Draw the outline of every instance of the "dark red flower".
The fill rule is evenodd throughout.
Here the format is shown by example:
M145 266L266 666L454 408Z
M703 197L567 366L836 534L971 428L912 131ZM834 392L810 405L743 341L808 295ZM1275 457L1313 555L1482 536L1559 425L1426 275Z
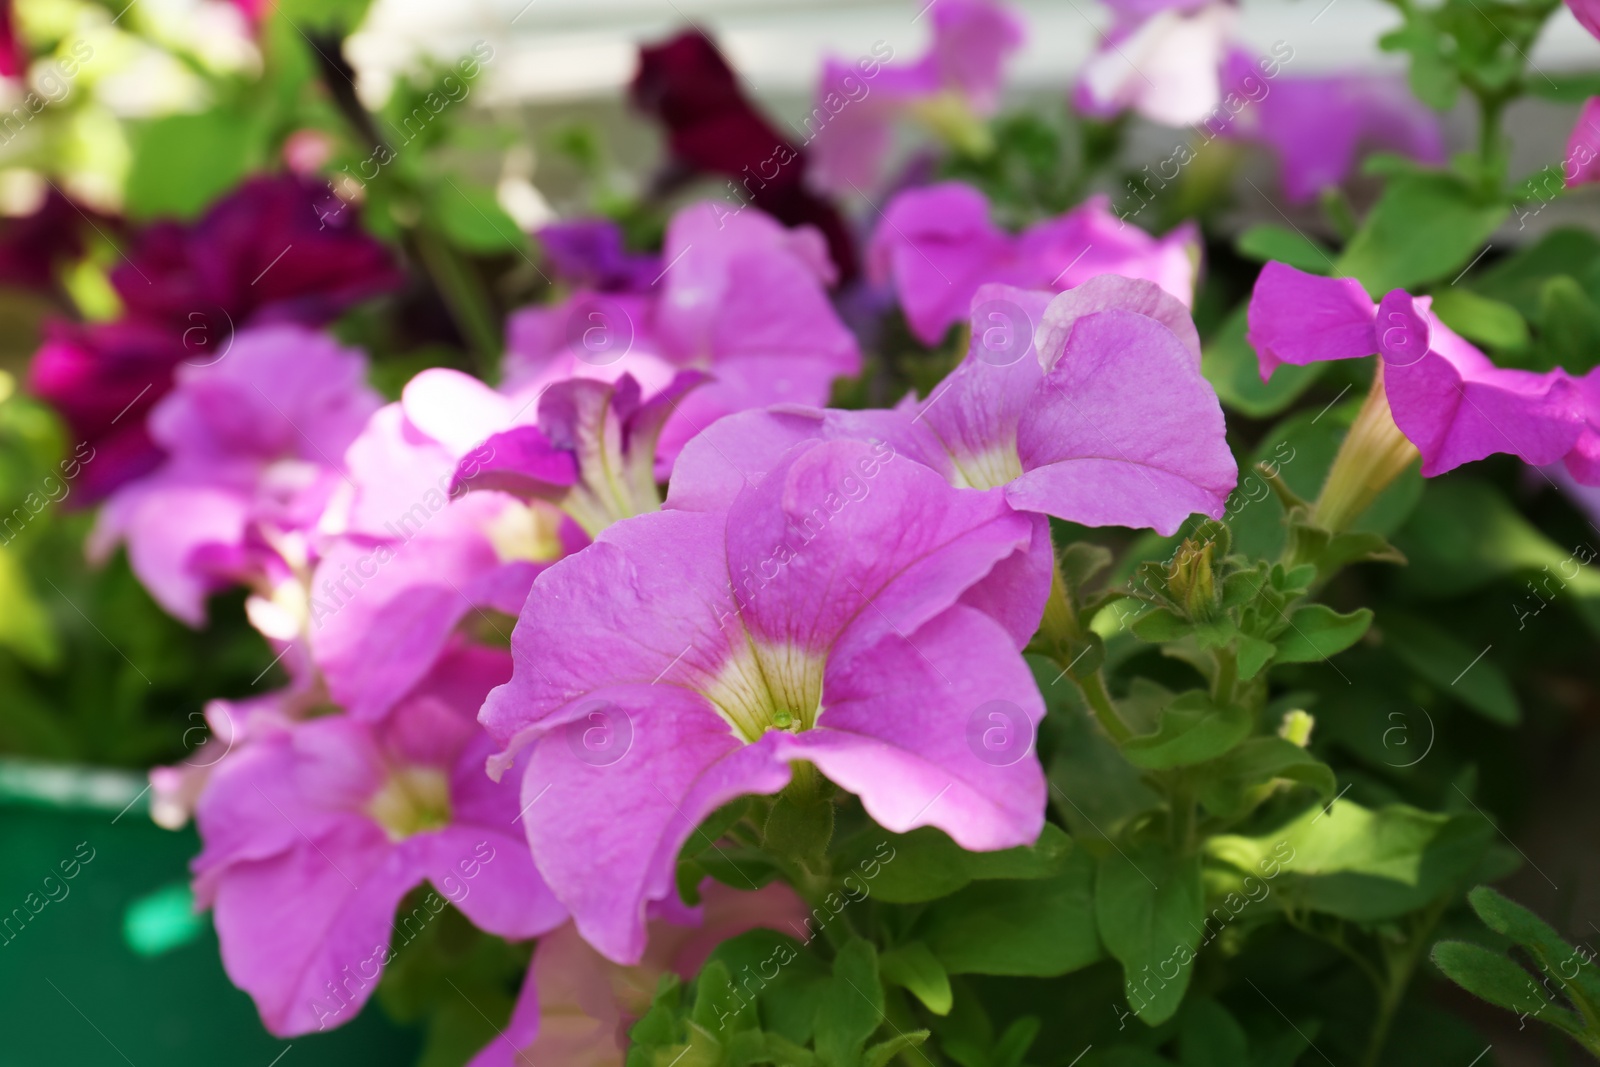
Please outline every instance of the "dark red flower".
M398 287L404 279L389 249L360 230L355 211L329 196L326 185L298 176L265 176L250 179L212 207L195 225L161 221L147 229L125 262L112 272L112 281L131 316L172 323L181 330L221 308L235 327L270 321L293 321L312 325L326 323L358 301Z
M117 226L112 220L86 211L52 188L38 209L33 214L6 219L0 223L0 285L37 290L49 290L55 283L57 267L64 261L75 261L85 253L87 233L95 225L109 231Z
M691 171L723 175L741 187L740 197L788 225L813 224L824 234L842 282L856 273L855 253L848 229L835 207L806 188L805 175L807 162L804 152L777 132L746 98L735 73L727 65L714 43L700 30L689 30L663 43L640 47L640 66L630 89L634 105L664 124L668 146L675 163Z
M284 320L316 325L329 321L356 302L399 286L405 278L388 248L360 230L354 209L344 208L318 183L297 177L260 177L245 182L194 223L160 222L143 231L111 277L126 310L118 322L92 325L53 322L29 370L29 388L60 411L77 440L94 448L94 459L85 463L75 499L90 504L123 483L152 469L163 457L145 431L145 414L170 390L176 366L185 361L202 364L225 357L236 329Z

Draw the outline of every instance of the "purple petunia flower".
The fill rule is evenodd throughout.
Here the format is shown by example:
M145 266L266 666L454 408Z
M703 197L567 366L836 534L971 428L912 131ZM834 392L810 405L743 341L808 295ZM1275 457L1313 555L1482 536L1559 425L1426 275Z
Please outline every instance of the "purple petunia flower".
M667 506L700 510L722 506L792 443L809 438L882 438L902 453L936 470L956 487L1002 488L1011 507L1090 525L1149 527L1170 535L1194 512L1219 518L1238 471L1224 438L1224 419L1214 391L1201 374L1199 338L1184 306L1153 283L1103 275L1061 295L984 285L974 298L969 356L925 400L890 411L851 412L780 408L734 416L712 427L685 449L672 482Z
M778 402L825 403L834 379L859 372L860 354L855 339L833 311L823 287L834 277L820 234L808 227L789 230L757 211L707 202L680 209L668 227L663 254L667 266L654 291L646 295L578 293L561 305L523 309L512 317L508 327L507 389L527 393L575 377L614 381L628 373L644 388L647 399L666 387L681 370L705 371L712 379L677 402L661 433L657 473L664 478L683 443L713 421L729 413Z
M213 908L224 965L231 980L252 995L268 1031L283 1037L340 1025L352 1019L381 979L383 969L449 900L479 927L506 938L528 938L555 928L566 914L543 884L515 828L519 807L514 787L492 783L482 772L490 744L471 717L486 690L510 674L505 652L479 649L459 677L439 686L426 681L379 724L334 715L265 731L217 766L195 814L204 848L194 862L196 900ZM396 907L408 892L427 881L436 892L395 924Z
M1264 380L1280 363L1305 363L1379 355L1382 384L1395 425L1423 456L1422 475L1431 477L1495 453L1510 453L1535 466L1566 457L1576 477L1586 465L1579 439L1584 432L1583 391L1591 387L1558 369L1544 373L1501 368L1431 315L1429 301L1394 289L1375 305L1355 279L1312 276L1275 261L1264 266L1249 303L1249 339L1257 352Z
M955 490L929 468L897 456L885 442L833 441L800 443L722 512L661 511L612 525L589 548L555 565L536 582L512 639L518 665L511 682L492 692L479 717L503 750L490 765L502 773L517 751L532 746L522 783L529 841L542 874L590 944L617 963L636 963L645 951L647 906L672 894L679 847L714 808L743 794L775 794L791 780L791 761L809 761L835 783L857 794L874 820L896 832L934 824L968 849L996 849L1032 842L1042 827L1045 785L1037 760L1021 756L1005 767L980 757L965 734L973 717L997 706L1031 729L1044 707L1010 632L968 601L1031 602L1041 612L1049 577L1007 565L1032 551L1039 527L1009 508L999 493Z
M381 400L365 383L366 359L360 351L341 347L325 334L284 324L240 332L225 356L210 364L181 366L175 388L149 413L149 433L168 458L156 471L117 490L102 512L90 543L91 556L104 558L118 542L126 542L133 572L167 611L195 627L205 620L205 596L233 583L251 584L271 598L271 580L278 568L309 565L307 539L342 479L341 458Z
M997 283L1025 289L1062 291L1101 274L1116 274L1153 281L1186 305L1192 301L1200 250L1197 229L1191 221L1158 239L1112 216L1106 197L1095 197L1058 218L1042 221L1013 237L990 221L988 203L978 190L957 181L906 191L891 201L869 249L869 268L878 281L892 280L911 330L923 343L936 344L951 325L967 317L974 294L983 283Z
M538 230L536 235L550 267L561 280L581 288L603 292L644 292L661 276L662 264L660 256L626 251L621 228L609 219L593 218L552 223Z
M895 122L902 117L918 118L957 143L989 136L976 120L993 112L998 103L1004 62L1025 40L1021 21L1005 7L990 0L940 0L928 9L934 35L928 52L915 62L898 66L883 64L881 54L849 63L830 56L824 63L812 112L801 121L811 144L819 185L839 193L876 186L890 146Z

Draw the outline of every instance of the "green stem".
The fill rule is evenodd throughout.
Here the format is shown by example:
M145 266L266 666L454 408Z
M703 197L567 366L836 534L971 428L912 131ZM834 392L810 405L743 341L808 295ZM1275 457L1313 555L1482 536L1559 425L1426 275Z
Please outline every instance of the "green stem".
M477 360L479 371L486 374L495 368L501 348L501 340L494 313L478 281L458 253L424 223L417 226L411 234L419 258L432 279L453 320L461 331L469 350Z
M1231 646L1215 650L1216 671L1213 681L1213 699L1216 704L1225 706L1233 703L1237 684L1237 656L1235 650Z
M1134 734L1121 718L1110 697L1101 672L1097 669L1084 675L1069 673L1080 689L1098 721L1115 742L1120 745L1126 743Z
M1363 1067L1377 1067L1395 1018L1402 1003L1422 953L1449 901L1449 897L1443 897L1422 914L1418 923L1399 950L1385 953L1387 968L1386 980L1380 991L1377 1016L1374 1023L1367 1050L1362 1062Z

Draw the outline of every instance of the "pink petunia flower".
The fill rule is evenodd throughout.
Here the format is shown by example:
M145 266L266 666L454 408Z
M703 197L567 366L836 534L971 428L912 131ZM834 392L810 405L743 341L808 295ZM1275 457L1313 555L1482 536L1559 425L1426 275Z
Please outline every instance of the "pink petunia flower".
M802 121L820 187L839 193L871 188L878 183L898 119L917 118L956 143L987 140L988 134L977 119L992 113L998 104L1004 63L1025 41L1022 23L1009 9L991 0L939 0L928 9L934 37L926 54L912 63L888 66L877 52L851 63L832 57L825 60L813 109Z
M669 224L662 257L667 265L650 293L605 295L583 291L559 305L524 309L509 320L505 389L530 396L548 385L575 377L614 381L628 373L642 386L648 400L683 370L704 371L712 379L677 404L661 433L657 472L664 479L681 444L719 417L732 412L778 402L823 403L834 379L859 372L860 354L855 340L829 305L824 286L834 277L822 236L809 226L790 231L760 212L707 202L680 209Z
M1566 155L1563 162L1563 179L1568 188L1589 184L1600 183L1600 96L1589 98L1584 104L1568 141Z
M847 412L784 407L734 416L715 425L685 448L670 488L667 506L697 510L723 507L786 448L810 438L880 438L944 476L952 485L982 489L1001 487L1011 507L1089 525L1149 527L1170 535L1194 512L1219 517L1238 476L1216 394L1200 372L1200 341L1186 307L1153 283L1103 274L1059 296L987 284L973 297L969 356L925 399L891 411Z
M1230 0L1125 0L1111 5L1116 15L1097 52L1082 66L1073 90L1073 104L1081 113L1108 120L1129 109L1154 122L1176 127L1195 125L1215 114L1224 94L1223 68L1233 48L1232 39L1238 16L1238 6Z
M951 325L965 318L980 284L997 283L1024 289L1063 291L1104 273L1152 280L1187 306L1192 300L1200 252L1197 228L1191 221L1158 239L1117 219L1109 210L1109 199L1100 195L1059 217L1038 223L1016 235L1007 234L990 220L988 203L978 190L957 181L906 191L890 202L869 249L869 268L876 280L892 282L912 332L926 344L937 344Z
M206 364L181 366L175 388L149 413L149 433L168 456L158 470L119 489L104 507L90 542L90 555L103 559L119 542L126 542L132 569L155 599L170 613L196 627L205 621L205 596L234 583L254 584L269 596L275 573L307 563L306 539L344 478L340 458L381 400L365 383L366 361L362 352L342 347L325 335L299 326L282 325L242 331L222 357Z
M1510 453L1537 467L1565 457L1577 477L1586 464L1579 437L1585 433L1580 385L1560 369L1544 373L1501 368L1431 315L1429 298L1416 298L1396 288L1375 304L1355 279L1318 277L1272 261L1263 268L1250 300L1248 338L1257 351L1263 380L1280 364L1379 356L1383 388L1395 424L1422 456L1422 474L1429 478L1495 453Z
M622 1067L629 1044L627 1031L649 1009L661 977L672 973L687 981L695 976L714 948L723 941L759 927L788 932L808 919L807 907L788 886L776 882L750 893L708 881L701 906L690 910L677 905L672 916L653 917L648 924L648 944L639 963L627 966L611 962L586 943L570 923L541 938L511 1019L501 1034L471 1061L470 1067Z
M999 493L955 490L929 468L896 455L885 442L801 442L723 512L661 511L614 524L585 550L553 566L536 582L511 640L518 664L511 681L492 692L479 717L502 749L490 768L501 774L518 751L532 746L521 778L529 842L546 882L572 913L580 934L610 960L633 964L644 956L648 907L672 894L679 847L713 809L742 794L775 794L791 781L791 761L808 761L834 782L859 796L871 817L895 832L936 825L969 850L999 849L1033 841L1042 827L1045 785L1038 761L1022 753L1002 767L967 740L972 719L997 706L1030 731L1044 707L1010 632L967 600L1026 603L1041 613L1049 576L1008 564L1033 552L1039 530L1032 518L1012 512Z
M492 641L510 629L486 613L516 614L537 572L588 540L572 521L542 502L525 503L501 492L463 493L452 485L459 465L494 462L497 450L484 440L534 414L533 397L500 393L460 371L429 369L408 382L399 401L378 411L348 450L349 491L322 521L329 537L308 587L308 630L313 657L335 701L360 718L377 717L419 680L465 621L483 625Z
M519 804L514 787L492 783L482 772L491 745L471 717L486 690L510 675L510 659L503 651L478 649L452 666L457 677L428 679L377 725L336 714L266 731L218 765L198 805L197 822L204 848L193 864L197 902L214 909L223 962L230 979L251 995L269 1032L287 1037L349 1022L371 994L387 965L443 906L441 895L487 932L514 939L537 936L564 922L565 912L544 886L517 831ZM415 911L395 922L396 907L408 892L426 881L435 889Z

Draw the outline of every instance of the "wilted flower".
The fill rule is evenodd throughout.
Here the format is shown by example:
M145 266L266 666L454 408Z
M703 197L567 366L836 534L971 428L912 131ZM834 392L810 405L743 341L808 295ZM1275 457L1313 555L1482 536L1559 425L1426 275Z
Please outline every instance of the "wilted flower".
M1197 124L1214 114L1223 97L1223 66L1233 48L1231 43L1239 9L1231 0L1113 0L1114 22L1099 48L1080 71L1072 97L1077 110L1097 118L1112 118L1129 108L1154 122L1177 127Z
M648 944L640 962L627 966L611 962L586 943L570 923L541 938L513 1013L505 1029L470 1063L469 1067L623 1067L628 1046L628 1030L649 1008L661 978L671 972L687 982L695 976L713 949L721 942L752 929L765 928L786 932L808 919L806 905L785 885L776 882L747 893L708 881L701 906L688 910L671 897L648 923Z

